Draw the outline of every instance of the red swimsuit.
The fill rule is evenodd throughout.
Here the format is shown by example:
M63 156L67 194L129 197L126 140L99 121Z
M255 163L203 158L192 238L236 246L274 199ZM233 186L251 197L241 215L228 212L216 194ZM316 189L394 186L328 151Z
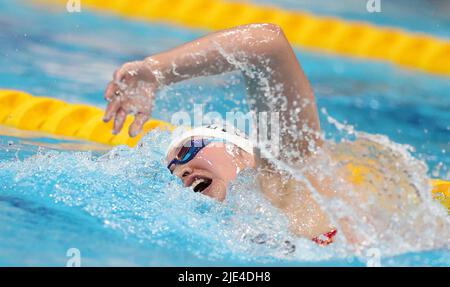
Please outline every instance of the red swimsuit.
M312 239L314 242L321 246L326 246L332 243L333 243L335 235L337 234L337 230L335 229L331 230L331 231L318 236Z

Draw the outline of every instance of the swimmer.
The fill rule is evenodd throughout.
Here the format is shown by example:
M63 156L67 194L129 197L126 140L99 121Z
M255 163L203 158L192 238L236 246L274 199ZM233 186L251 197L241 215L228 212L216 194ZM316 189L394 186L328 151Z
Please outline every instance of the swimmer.
M141 61L126 63L114 73L113 79L106 88L105 99L109 102L104 117L106 123L114 118L113 133L118 133L122 128L128 114L134 114L135 118L129 129L130 136L136 136L150 117L156 93L162 87L193 78L215 75L233 71L240 71L245 79L248 102L252 111L257 112L265 111L278 112L280 119L280 148L276 160L298 170L311 166L320 155L325 143L321 136L318 113L313 90L293 50L281 28L273 24L251 24L213 33L170 50L150 56ZM231 127L206 126L193 129L173 140L167 152L167 167L170 172L181 179L184 185L194 191L221 201L226 198L228 186L243 169L257 169L262 194L274 205L283 211L289 219L291 229L296 235L308 238L321 245L330 244L338 232L343 234L349 242L358 241L353 234L351 222L340 222L338 231L327 213L315 199L310 189L314 187L322 196L333 196L337 193L331 182L340 176L333 177L320 176L320 170L313 169L303 172L311 185L307 185L280 170L266 157L261 156L261 151L244 136Z

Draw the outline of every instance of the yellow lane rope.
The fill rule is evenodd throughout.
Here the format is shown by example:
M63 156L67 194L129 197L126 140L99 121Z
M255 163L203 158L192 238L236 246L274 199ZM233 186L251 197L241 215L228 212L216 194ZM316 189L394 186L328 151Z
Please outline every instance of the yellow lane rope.
M81 0L82 8L110 12L128 18L147 21L163 21L188 27L214 30L228 28L243 24L263 22L275 23L281 26L292 44L311 49L362 58L387 61L404 66L442 75L450 76L450 41L423 34L416 34L399 29L381 27L363 22L348 21L332 17L316 16L306 12L284 10L279 8L268 6L262 6L251 3L239 3L222 0ZM64 8L68 0L36 0L34 1L56 3Z
M50 134L91 141L109 145L116 145L125 144L131 146L135 146L144 133L156 128L173 130L173 126L166 122L153 119L146 123L144 127L144 132L135 138L129 138L127 131L129 126L132 121L132 117L128 117L123 129L117 136L112 135L112 123L105 124L102 119L103 115L103 111L99 108L88 105L80 104L72 104L56 99L45 97L37 97L21 91L0 89L0 124L24 130L44 132ZM450 182L438 179L432 179L430 182L433 188L433 196L437 199L450 210Z
M112 135L112 121L107 124L103 122L102 118L104 113L101 109L89 105L77 104L72 104L56 99L45 97L36 97L24 92L12 90L0 90L0 124L24 130L35 131L96 142L109 145L118 145L125 144L133 147L145 133L155 128L172 130L172 125L159 120L152 119L144 125L144 132L134 138L129 137L128 132L128 128L134 118L128 117L121 132L117 135Z

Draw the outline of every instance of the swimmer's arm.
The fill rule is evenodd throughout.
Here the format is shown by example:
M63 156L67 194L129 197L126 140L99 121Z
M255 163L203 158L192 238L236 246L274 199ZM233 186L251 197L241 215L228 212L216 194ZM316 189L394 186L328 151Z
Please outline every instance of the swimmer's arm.
M290 45L281 29L277 26L272 24L251 24L213 33L168 51L157 54L147 58L143 62L152 73L154 77L149 80L157 83L159 87L171 84L196 77L214 75L236 70L240 70L246 79L251 109L256 112L268 111L273 112L279 112L281 137L279 158L290 163L295 163L300 159L310 154L311 148L320 145L320 139L318 135L320 130L316 105L312 89ZM120 70L115 77L120 79ZM109 113L111 118L114 113Z
M166 52L150 57L148 61L155 61L159 71L162 71L162 84L167 85L194 77L213 75L235 70L241 70L246 78L252 110L258 112L264 111L279 112L280 118L281 141L280 146L280 158L286 161L294 162L310 153L309 149L320 144L319 134L320 128L316 106L312 88L299 63L292 48L281 29L277 25L267 24L252 24L214 33Z
M162 85L168 85L196 77L215 75L237 70L241 70L245 74L249 74L251 68L258 70L266 65L261 62L267 59L277 57L278 51L284 50L284 47L277 47L277 44L283 44L282 41L278 41L279 34L281 30L276 26L271 24L251 24L209 34L208 35L170 50L148 57L145 61L153 68L159 80Z

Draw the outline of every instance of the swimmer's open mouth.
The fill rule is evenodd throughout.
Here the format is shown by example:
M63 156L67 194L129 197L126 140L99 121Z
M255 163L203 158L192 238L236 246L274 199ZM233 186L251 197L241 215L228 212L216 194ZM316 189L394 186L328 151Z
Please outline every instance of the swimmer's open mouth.
M192 187L194 192L202 192L210 186L212 182L212 180L213 179L196 177L192 183L191 186Z

